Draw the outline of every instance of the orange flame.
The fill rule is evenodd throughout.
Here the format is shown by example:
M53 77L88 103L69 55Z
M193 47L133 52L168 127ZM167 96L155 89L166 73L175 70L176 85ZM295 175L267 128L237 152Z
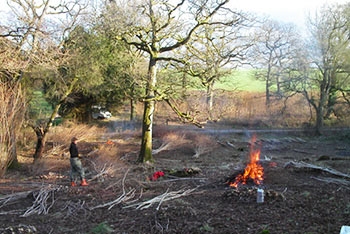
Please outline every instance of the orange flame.
M255 184L259 185L260 184L261 184L263 180L264 170L261 164L259 164L260 156L260 148L255 149L256 138L255 134L251 139L250 150L250 161L246 167L243 174L241 174L236 177L234 182L230 182L230 187L237 187L239 183L243 184L247 184L246 183L249 178L253 180Z

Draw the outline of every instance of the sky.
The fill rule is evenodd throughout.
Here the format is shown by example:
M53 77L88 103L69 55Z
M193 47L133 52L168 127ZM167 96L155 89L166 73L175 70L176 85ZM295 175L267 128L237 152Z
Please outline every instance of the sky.
M263 15L267 15L274 19L287 23L293 23L300 27L305 27L305 21L306 17L310 12L311 16L315 13L315 11L325 4L332 4L336 3L343 4L349 2L350 0L231 0L229 4L234 7L245 11L252 12Z
M310 12L312 16L312 14L323 5L326 4L340 3L342 4L350 1L350 0L230 0L229 5L238 9L259 14L260 15L267 15L274 19L287 23L292 23L296 24L299 28L305 27L305 21L306 17ZM0 16L4 12L7 7L6 0L0 0L0 5L2 6L0 9Z

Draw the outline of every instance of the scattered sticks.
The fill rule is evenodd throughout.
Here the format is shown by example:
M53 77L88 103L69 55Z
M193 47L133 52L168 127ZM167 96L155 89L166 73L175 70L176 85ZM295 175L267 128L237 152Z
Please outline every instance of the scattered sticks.
M126 192L125 187L125 180L127 175L129 171L129 168L126 173L124 175L122 182L122 187L123 193L116 199L107 203L99 205L96 206L91 208L91 210L95 210L93 209L108 207L108 210L112 209L114 206L123 202L129 201L131 199L135 196L135 193L136 189L131 189L130 191Z
M10 203L21 199L26 197L34 191L26 191L24 192L20 192L3 196L0 197L0 208L1 208L6 205L10 204Z
M32 206L25 211L21 216L22 217L27 217L34 214L48 214L48 213L50 209L53 205L55 201L54 193L59 190L60 190L60 186L48 186L40 189L38 193L33 192L33 196L35 199ZM50 199L52 200L48 202L49 198Z
M62 211L67 210L67 214L66 216L68 217L72 215L76 215L78 211L83 210L85 211L86 209L84 208L85 202L86 201L81 201L80 199L76 202L68 201L65 206L61 209Z
M104 176L113 175L115 171L115 170L112 164L109 165L105 164L100 168L96 165L96 163L91 160L88 159L91 164L93 165L94 169L97 173L96 175L95 175L90 179L87 181L92 181L98 179L96 180L103 181L104 177Z
M153 204L158 203L158 205L155 210L159 210L162 203L166 201L172 200L181 197L186 196L193 192L196 188L192 189L185 190L183 189L177 191L169 192L168 191L169 189L164 193L149 200L144 202L141 202L129 205L124 207L125 208L136 207L136 209L140 209L141 210L146 209L152 206Z
M102 181L105 175L112 175L114 172L113 166L112 165L108 166L105 163L101 170L100 169L98 174L92 177L89 181L92 181L96 179L101 180L102 177ZM96 171L98 171L97 169Z

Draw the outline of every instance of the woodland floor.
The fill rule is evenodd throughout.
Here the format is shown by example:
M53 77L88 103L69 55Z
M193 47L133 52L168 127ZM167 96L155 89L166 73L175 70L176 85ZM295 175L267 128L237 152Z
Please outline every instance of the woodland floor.
M110 151L115 150L118 158L113 163L113 174L107 163L103 164L99 152L94 149L100 144L106 144L105 139L98 142L84 142L78 143L79 148L87 155L83 162L86 169L89 187L70 187L68 178L69 170L69 157L49 155L45 157L41 168L29 164L16 170L10 170L4 178L0 180L0 233L131 233L228 233L251 234L271 233L282 234L334 234L339 233L343 225L350 225L350 178L345 176L350 174L350 131L333 130L320 137L300 130L257 131L251 130L238 131L228 127L211 125L203 129L194 129L190 127L166 126L173 134L191 132L194 140L176 147L171 147L154 155L155 161L153 165L139 165L135 163L139 147L139 138L120 134L111 135ZM249 154L249 143L254 132L261 147L261 164L264 168L264 182L259 186L265 190L265 203L256 203L256 190L258 186L250 182L237 188L229 187L226 181L232 181L245 168ZM162 171L166 174L154 182L148 179L155 171ZM158 148L161 144L155 136L154 148ZM198 158L193 157L196 147L201 153ZM199 147L196 143L200 139L206 139L204 144ZM322 168L310 168L309 165L320 166ZM347 175L336 175L339 171ZM301 161L308 164L294 164Z

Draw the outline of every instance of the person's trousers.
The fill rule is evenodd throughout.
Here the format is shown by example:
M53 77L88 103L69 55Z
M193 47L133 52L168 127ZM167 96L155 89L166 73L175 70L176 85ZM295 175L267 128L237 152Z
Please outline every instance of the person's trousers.
M70 158L71 169L70 173L70 177L71 181L75 181L78 176L82 181L85 177L85 174L81 161L78 157L74 158Z

